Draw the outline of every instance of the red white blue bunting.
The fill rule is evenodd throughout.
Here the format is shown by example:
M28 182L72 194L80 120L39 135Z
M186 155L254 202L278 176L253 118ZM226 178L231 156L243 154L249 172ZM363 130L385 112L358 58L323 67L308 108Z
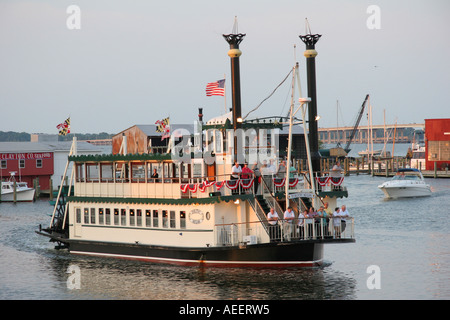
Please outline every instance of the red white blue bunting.
M329 182L335 186L337 186L341 185L344 179L344 177L316 177L316 180L320 186L324 186Z

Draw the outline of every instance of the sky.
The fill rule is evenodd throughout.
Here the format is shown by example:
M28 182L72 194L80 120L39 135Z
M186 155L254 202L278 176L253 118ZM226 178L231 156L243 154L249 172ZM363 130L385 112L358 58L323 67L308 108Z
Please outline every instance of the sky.
M164 1L142 0L65 0L15 1L0 0L0 131L13 131L34 133L58 133L56 126L70 116L72 133L117 133L136 124L152 124L168 116L171 122L179 124L193 123L197 118L198 108L203 108L204 121L220 115L232 106L230 58L226 55L230 47L221 35L231 33L237 16L238 32L247 34L240 45L242 53L240 60L242 115L246 114L267 97L282 82L298 61L303 96L307 95L305 47L298 36L306 33L305 18L309 23L312 32L323 35L316 45L317 107L320 116L319 127L352 126L366 94L370 95L373 124L423 123L426 118L450 118L450 0L369 0L318 0L314 1L268 0L172 0ZM290 76L282 86L249 117L286 116L290 107L292 82ZM224 78L227 86L226 97L206 97L205 84ZM68 9L72 4L79 8L79 15ZM363 119L360 124L365 125L368 119ZM369 10L375 4L377 11Z

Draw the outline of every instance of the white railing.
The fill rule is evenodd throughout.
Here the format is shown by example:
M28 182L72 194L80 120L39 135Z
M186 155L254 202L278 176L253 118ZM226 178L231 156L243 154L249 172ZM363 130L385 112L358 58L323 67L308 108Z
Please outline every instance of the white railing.
M327 221L321 218L319 219L294 219L292 223L280 219L276 225L268 225L264 226L262 222L235 223L231 224L219 224L214 226L215 240L215 246L235 246L244 244L248 245L260 243L277 242L285 242L307 240L321 240L354 239L354 219L350 217L344 220L331 218Z

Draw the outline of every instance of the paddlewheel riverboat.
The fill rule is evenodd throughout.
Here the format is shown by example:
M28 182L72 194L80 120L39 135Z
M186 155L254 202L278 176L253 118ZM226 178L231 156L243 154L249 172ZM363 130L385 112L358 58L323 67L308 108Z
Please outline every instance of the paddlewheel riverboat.
M59 193L49 228L39 228L38 233L47 236L61 248L67 248L71 253L184 265L274 267L316 266L323 263L323 244L355 242L353 218L347 218L346 230L334 227L328 219L298 219L298 212L312 206L317 209L326 201L333 210L338 197L348 196L342 180L324 183L324 179L316 179L310 165L307 172L280 170L281 165L276 144L276 132L281 124L275 121L269 123L242 121L234 103L232 116L204 123L199 122L199 135L193 135L197 148L180 143L180 134L172 133L170 151L160 154L127 154L125 138L121 153L113 155L71 155L68 160L74 164L71 178L73 190ZM242 153L250 168L255 164L250 155L255 155L260 172L232 179L232 169L238 145L236 131L237 122L244 133ZM236 35L227 35L231 49L229 53L232 60L239 56L237 45L230 43ZM268 221L267 214L272 208L281 218L274 226ZM296 219L288 221L282 218L287 206L293 207ZM265 162L275 163L275 172L264 171L262 167ZM302 99L301 104L303 116L308 99ZM293 124L293 110L291 106L289 129ZM244 141L259 141L252 147ZM308 149L308 130L304 130ZM236 85L236 73L232 78ZM251 134L259 138L251 140ZM299 74L296 67L293 74Z

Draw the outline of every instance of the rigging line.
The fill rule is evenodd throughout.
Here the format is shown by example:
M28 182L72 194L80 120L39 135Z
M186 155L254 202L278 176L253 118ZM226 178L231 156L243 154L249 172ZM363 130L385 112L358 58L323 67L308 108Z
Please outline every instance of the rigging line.
M281 111L280 110L280 115L281 117L283 113L288 100L290 96L291 90L291 86L289 86L288 92L287 92L285 100L283 104L283 107ZM289 112L288 110L286 118L287 117L289 117L290 110Z
M249 116L249 114L255 111L267 100L273 95L276 91L286 80L292 72L292 68L282 81L272 92L270 95L263 100L253 109L247 113L245 117L243 117L243 121L244 120Z

